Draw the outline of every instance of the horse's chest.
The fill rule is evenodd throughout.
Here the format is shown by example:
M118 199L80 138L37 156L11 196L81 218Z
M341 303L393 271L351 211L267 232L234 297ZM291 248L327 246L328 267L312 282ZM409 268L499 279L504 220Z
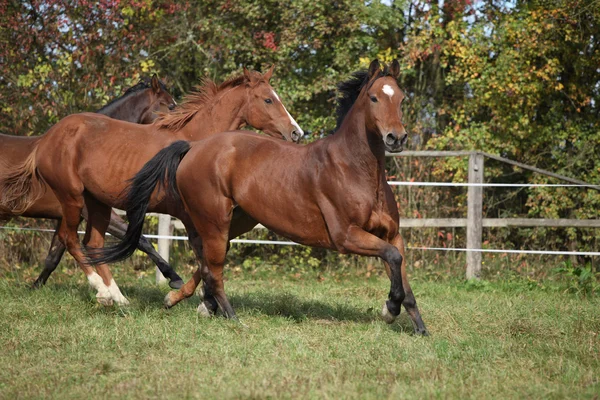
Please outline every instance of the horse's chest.
M382 203L375 203L372 208L367 220L363 228L365 230L379 237L383 238L388 235L388 233L394 231L394 222Z

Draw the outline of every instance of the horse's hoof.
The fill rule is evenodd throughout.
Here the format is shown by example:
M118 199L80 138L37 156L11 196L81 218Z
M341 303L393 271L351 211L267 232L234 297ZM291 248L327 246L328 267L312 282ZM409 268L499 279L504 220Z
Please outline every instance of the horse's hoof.
M388 309L386 304L384 303L381 314L381 318L388 324L392 324L394 322L396 318Z
M209 318L213 316L213 313L208 309L204 303L205 302L201 302L198 307L197 309L197 313L202 317Z
M169 283L169 287L173 289L179 289L183 286L184 282L182 279L177 279L179 280L171 280Z
M120 306L126 306L130 305L130 303L128 299L127 299L123 296L122 296L118 299L114 300L115 303Z
M164 305L166 309L173 307L175 304L174 300L171 297L172 294L177 292L174 291L168 292L164 299Z
M422 330L416 329L414 332L415 335L418 336L426 337L430 336L429 332L425 329L420 329Z
M111 297L97 296L96 298L98 303L104 306L108 307L113 306L113 300Z

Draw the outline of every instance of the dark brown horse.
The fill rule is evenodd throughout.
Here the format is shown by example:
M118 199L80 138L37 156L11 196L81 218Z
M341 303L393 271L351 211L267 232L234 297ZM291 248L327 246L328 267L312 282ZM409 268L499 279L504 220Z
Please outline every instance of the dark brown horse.
M139 83L125 91L122 96L112 101L96 112L112 118L134 123L145 124L151 123L158 116L157 112L173 109L176 104L164 85L155 75L151 78L142 78ZM58 238L58 229L62 215L62 210L59 201L51 190L45 190L42 196L21 213L15 213L8 210L3 214L0 209L0 218L5 219L18 215L33 218L59 219L43 269L33 286L38 287L44 285L61 260L66 248ZM4 174L6 170L23 162L30 155L40 138L36 137L22 137L6 135L0 135L0 175ZM150 242L142 235L138 248L148 254L167 278L169 278L171 288L179 288L184 282L156 251ZM108 229L109 233L119 238L123 237L127 228L126 223L117 215L113 213ZM87 218L87 210L83 209L83 216ZM0 202L3 195L0 191Z
M427 333L407 278L404 244L399 232L399 215L396 202L385 175L385 151L400 152L407 137L402 121L401 105L404 95L396 83L400 65L396 61L382 72L376 59L371 64L368 72L355 74L353 79L340 86L343 98L338 109L341 124L335 134L305 146L298 146L264 137L236 132L225 133L197 142L178 142L163 150L137 174L128 192L128 215L130 223L126 239L115 248L102 250L102 261L111 261L124 255L123 250L128 247L132 250L139 235L146 206L155 202L149 196L157 185L165 183L172 199L180 199L201 239L203 264L179 292L170 292L165 299L166 306L170 307L192 294L200 281L204 280L205 300L199 307L199 312L206 315L213 314L218 303L226 317L235 318L235 314L225 294L223 283L223 268L229 239L236 235L230 229L234 207L239 207L255 220L277 233L302 244L383 259L391 282L389 297L382 310L382 316L389 324L395 320L403 303L418 335Z
M90 250L102 248L111 208L124 208L124 200L121 195L128 182L143 165L163 148L176 141L201 139L216 133L248 124L272 136L284 137L290 140L299 140L303 132L286 110L269 83L273 71L272 67L265 75L245 70L243 75L217 86L209 80L199 93L189 95L183 105L149 125L137 125L118 121L94 114L78 114L67 117L50 129L39 142L32 155L4 181L5 193L10 193L14 208L25 207L40 195L39 183L44 182L53 190L61 204L64 216L58 236L84 271L91 286L98 290L97 299L104 304L128 304L115 282L107 265L97 264L97 275L84 257L76 231L79 216L84 205L88 208L88 222L84 241ZM172 205L168 200L155 206L154 211L165 213L171 211ZM220 151L229 152L225 145Z

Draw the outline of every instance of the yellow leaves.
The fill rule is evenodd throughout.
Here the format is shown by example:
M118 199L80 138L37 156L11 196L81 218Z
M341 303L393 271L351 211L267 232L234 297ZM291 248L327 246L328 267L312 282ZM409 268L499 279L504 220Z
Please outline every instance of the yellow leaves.
M73 63L73 58L71 53L65 53L61 55L57 61L58 68L60 73L62 77L66 77L70 74Z
M147 73L151 71L155 65L154 61L149 59L147 60L143 60L140 62L140 66L143 72Z
M561 91L564 87L561 82L557 83L555 86L555 90L557 91Z
M400 58L396 51L394 51L389 47L384 50L379 52L376 57L379 61L389 65L395 59ZM367 57L359 57L359 63L361 68L366 68L370 65L371 59Z
M391 63L393 60L397 58L397 55L392 50L389 46L387 49L383 51L378 53L377 58L387 64Z
M135 12L132 7L128 6L125 6L121 11L122 14L127 17L131 17L133 16Z

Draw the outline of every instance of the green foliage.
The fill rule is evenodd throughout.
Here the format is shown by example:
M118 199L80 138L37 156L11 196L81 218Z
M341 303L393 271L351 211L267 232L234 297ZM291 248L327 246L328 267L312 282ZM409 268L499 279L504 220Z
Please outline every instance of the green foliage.
M600 9L594 0L513 2L460 0L440 2L406 1L377 2L296 0L290 3L276 0L245 1L215 0L174 2L170 0L102 0L97 2L29 0L0 3L0 123L4 134L39 135L67 114L98 109L143 75L155 72L168 79L177 97L190 90L206 76L219 81L241 72L242 66L263 70L275 62L274 87L312 140L333 131L335 87L353 71L366 66L371 58L401 59L401 85L407 96L403 109L413 149L476 149L498 154L593 183L600 183L600 69ZM485 189L485 212L487 217L515 217L599 219L600 195L596 190L536 188L509 191L504 189ZM598 229L540 229L489 231L488 239L495 246L589 250L598 249ZM466 191L454 188L396 190L402 217L463 217L466 213ZM397 179L466 181L466 158L436 160L389 160L388 173ZM486 162L486 182L556 182L550 179L494 162ZM441 240L450 230L409 232L411 243L419 245L463 243L463 232L452 234L452 240ZM299 265L323 254L307 253Z
M568 287L567 291L579 294L588 295L592 295L596 293L600 293L600 273L596 272L590 264L582 265L574 265L569 261L565 261L561 267L555 269L554 272L565 277L568 282Z

